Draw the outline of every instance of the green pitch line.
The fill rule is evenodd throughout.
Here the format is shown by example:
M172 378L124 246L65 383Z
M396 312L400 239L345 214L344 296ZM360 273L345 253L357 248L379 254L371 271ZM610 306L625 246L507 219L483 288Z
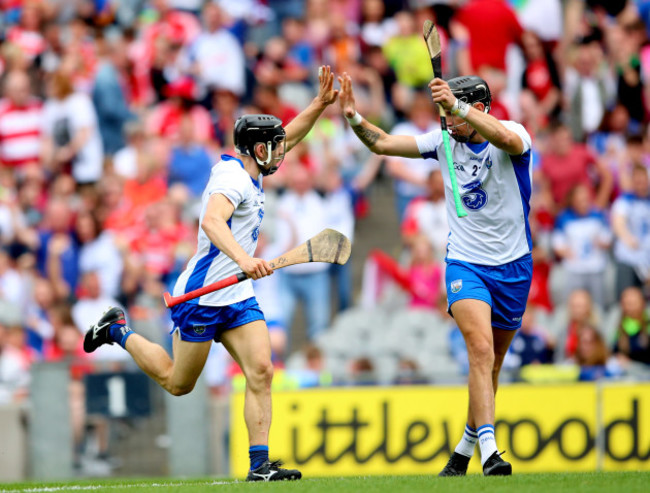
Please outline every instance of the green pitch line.
M0 493L21 491L30 493L83 492L104 492L117 493L156 492L201 493L257 492L346 493L366 492L371 493L456 492L473 493L497 492L502 493L574 493L578 492L593 493L623 492L628 493L647 492L650 481L650 472L634 472L600 473L515 474L511 477L485 478L479 475L471 475L461 478L439 478L435 476L385 476L305 479L301 481L270 483L265 484L221 479L173 480L158 479L154 480L132 479L73 481L75 482L0 484Z

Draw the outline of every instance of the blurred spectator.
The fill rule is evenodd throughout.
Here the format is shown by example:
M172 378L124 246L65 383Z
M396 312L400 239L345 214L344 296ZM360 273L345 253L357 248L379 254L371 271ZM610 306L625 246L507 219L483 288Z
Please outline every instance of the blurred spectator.
M345 70L350 64L359 60L361 55L361 48L358 37L358 26L351 22L344 12L331 11L329 21L329 39L323 54L323 62L332 66L333 71L339 73Z
M314 190L312 174L303 166L297 163L288 170L288 188L278 201L277 243L285 251L304 242L329 226L324 199ZM280 300L282 304L286 327L290 327L297 301L302 301L307 321L307 335L311 341L330 324L330 281L328 271L329 265L322 263L308 263L288 267L279 272L279 282Z
M25 304L27 291L22 278L18 272L14 267L13 259L11 257L7 248L4 247L0 249L0 299L10 302L16 307L23 307Z
M25 326L28 333L28 342L34 350L42 354L47 341L51 340L54 335L54 328L49 317L49 311L55 303L55 294L51 282L47 279L43 277L38 277L34 280L31 290L31 298L28 304L25 317Z
M407 207L414 199L427 197L426 181L430 173L438 166L437 161L422 158L418 159L407 159L399 157L387 157L386 168L389 174L394 178L395 200L399 221L403 221ZM408 117L406 121L398 124L391 130L391 134L398 135L419 135L436 130L440 126L433 120L433 106L428 95L418 92L413 95L408 112Z
M15 339L15 332L23 330L19 327L9 327L0 322L0 404L4 404L22 401L28 394L28 389L30 378L29 368L31 363L22 350L12 343L12 339Z
M242 96L246 90L245 81L245 59L242 47L234 35L227 30L223 24L222 14L220 6L214 2L206 2L202 14L204 29L193 42L189 49L189 58L195 65L194 71L200 82L206 87L231 91L238 96Z
M637 164L632 171L632 193L625 194L616 199L613 205L611 218L613 231L616 237L614 256L616 263L616 296L618 300L624 289L630 286L642 287L650 278L650 182L647 169Z
M522 78L522 97L530 96L539 109L546 123L550 118L558 116L561 109L561 85L557 67L550 52L546 51L539 37L534 33L529 31L522 34L522 44L526 61L526 66Z
M412 242L410 248L411 259L408 271L408 275L411 286L412 297L409 304L410 308L435 308L441 295L443 280L443 271L439 262L437 261L431 244L426 236L418 236Z
M89 211L82 211L77 215L75 223L75 232L79 246L79 268L81 273L96 272L99 279L101 293L103 297L115 298L119 295L123 265L122 258L115 242L113 234L109 231L103 229L95 214Z
M398 27L396 21L392 18L386 18L386 9L383 0L362 0L362 7L361 39L366 46L383 46L389 38L398 34Z
M645 306L645 302L642 291L638 288L634 287L628 287L623 292L620 299L621 307L621 317L617 328L615 345L614 346L614 353L623 364L633 361L650 365L650 314Z
M538 325L536 319L536 311L535 307L529 304L522 318L522 325L513 338L511 345L506 356L505 366L511 368L520 368L523 366L534 364L547 364L552 362L553 358L553 350L554 344L546 330Z
M342 233L354 244L354 234L355 220L351 193L345 187L340 173L337 168L329 166L324 172L323 182L325 195L324 200L328 226ZM350 307L353 301L352 284L352 262L348 261L345 265L331 264L329 268L334 295L337 301L336 305L337 311L342 311Z
M122 178L129 179L135 178L138 168L137 161L142 158L142 154L147 152L146 148L147 140L145 136L144 128L140 122L136 120L132 120L125 123L124 128L124 132L126 139L125 146L117 151L113 157L113 172Z
M165 86L164 93L168 99L158 104L149 115L146 127L148 134L160 137L168 145L172 145L178 142L180 131L180 126L183 118L188 117L193 121L196 142L206 143L211 139L212 133L211 119L208 111L203 107L197 104L195 98L195 85L189 77L183 77Z
M577 342L574 360L580 367L579 381L593 381L608 377L614 376L615 373L607 366L608 360L608 351L601 334L593 326L585 326L580 331L577 338Z
M609 199L612 188L612 178L611 173L604 163L591 153L585 145L574 142L568 127L559 122L554 122L550 128L550 138L545 152L541 155L541 175L543 179L542 188L546 187L550 190L555 206L559 210L567 206L567 197L570 190L577 184L585 184L593 193L595 206L600 209L605 209L609 204Z
M558 337L558 341L554 358L556 362L561 362L575 355L578 342L578 336L581 330L586 327L595 327L600 321L591 299L589 292L585 290L576 290L569 295L567 305L567 324Z
M6 166L17 167L32 163L36 163L40 160L41 146L42 104L31 93L29 76L24 72L13 71L7 75L4 82L4 97L0 102L0 163Z
M20 23L8 29L5 40L19 47L31 62L45 50L46 44L42 33L43 29L43 4L37 0L30 0L22 2L20 11Z
M81 184L97 182L102 177L103 158L102 144L99 132L95 110L89 97L81 92L75 92L71 75L60 69L52 75L48 85L48 97L43 108L43 124L45 163L51 173L57 173L70 171L76 182Z
M383 50L388 62L395 72L397 79L400 83L413 88L420 88L425 86L432 78L430 59L426 45L422 40L421 28L416 26L413 13L406 11L401 11L394 16L399 31L387 40L383 46ZM443 43L443 51L445 47Z
M78 265L78 247L71 234L72 220L72 211L69 204L62 198L49 200L42 223L39 229L39 239L40 243L37 256L39 271L52 282L57 300L65 299L72 295L77 286L79 270Z
M92 92L92 99L97 115L99 129L105 154L112 157L117 151L125 146L125 141L123 131L124 124L135 116L129 109L127 95L125 91L128 63L126 45L122 40L106 41L102 47L105 51L100 58Z
M410 202L406 209L404 218L401 225L403 239L408 244L412 235L425 235L429 240L438 259L442 260L446 254L447 244L449 233L449 227L447 221L444 184L441 172L438 168L429 173L426 183L428 192L426 197L417 198Z
M566 68L563 84L568 107L570 125L573 138L578 142L583 142L585 138L597 130L605 114L606 109L614 97L615 84L607 66L603 64L603 49L600 43L599 34L594 33L583 38L572 47L573 52L571 58L574 63Z
M168 178L168 186L182 186L187 189L192 200L200 197L210 176L213 160L210 156L206 147L200 143L196 139L192 120L187 116L182 119L180 124L178 144L172 147L169 165Z
M232 130L237 119L240 115L240 104L239 97L233 92L226 90L219 89L212 92L212 108L211 115L213 128L212 133L218 145L225 150L234 150L233 134Z
M514 12L505 0L469 0L457 13L454 19L466 28L470 34L469 51L471 66L470 73L475 73L485 65L505 71L506 50L511 43L520 43L523 30Z
M604 275L608 261L607 252L612 240L612 235L605 216L600 210L594 208L589 195L587 186L578 184L569 193L568 199L569 207L558 216L555 230L553 234L553 247L556 254L561 258L566 277L564 283L566 295L577 289L584 289L590 292L594 302L602 307L606 300L605 280Z
M302 81L307 82L311 68L316 65L315 52L306 35L306 25L304 19L295 17L288 17L283 20L282 25L282 36L287 44L287 56L290 62L291 69L291 76L290 80Z
M643 24L638 18L626 19L622 15L617 22L608 27L606 34L606 46L613 65L616 71L616 94L618 102L627 109L632 120L637 128L645 119L646 114L644 105L643 86L641 72L640 49L646 43L647 39Z
M254 92L254 102L262 114L271 114L279 118L285 127L299 113L293 106L281 100L276 86L264 85L260 84L255 87Z

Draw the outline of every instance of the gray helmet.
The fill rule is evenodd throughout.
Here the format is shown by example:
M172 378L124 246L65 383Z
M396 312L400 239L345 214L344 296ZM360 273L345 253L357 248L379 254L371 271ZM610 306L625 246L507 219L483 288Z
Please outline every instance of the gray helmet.
M463 76L454 78L447 81L452 93L459 100L471 105L477 102L482 102L485 106L484 112L488 114L491 104L491 94L488 86L485 80L477 76Z
M241 117L236 121L234 129L234 144L238 153L252 157L258 165L262 174L265 175L273 174L279 167L284 157L284 152L278 162L273 162L272 151L274 151L279 143L285 141L286 133L282 125L282 121L273 115L259 114L252 115L245 115ZM266 145L267 149L267 159L261 162L255 154L254 148L257 143L262 143Z

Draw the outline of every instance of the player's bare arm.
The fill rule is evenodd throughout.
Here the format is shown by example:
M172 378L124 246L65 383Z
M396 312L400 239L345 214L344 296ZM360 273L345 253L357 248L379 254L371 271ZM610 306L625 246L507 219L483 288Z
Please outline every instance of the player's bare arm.
M334 75L331 71L330 66L321 66L319 69L319 90L318 94L312 101L308 107L300 113L285 127L286 135L286 153L301 141L308 133L327 106L335 102L340 91L333 89Z
M212 243L221 251L236 262L242 271L254 280L264 277L273 273L273 270L266 260L249 256L241 246L236 241L227 223L234 211L234 206L223 194L213 194L209 200L201 226L204 231Z
M482 103L475 103L476 106L471 106L459 101L456 107L457 99L452 93L447 82L438 78L434 78L429 84L434 102L442 105L447 111L453 115L451 124L454 125L454 120L464 120L470 125L484 138L497 147L512 155L520 155L524 150L524 144L521 138L514 132L508 129L495 118L491 115L483 112ZM468 112L463 116L464 110Z
M377 154L399 156L411 158L417 158L421 157L415 138L411 136L407 136L391 135L364 119L357 113L353 91L351 78L346 72L338 78L341 88L339 96L339 103L343 114L350 123L351 127L361 142L365 145L373 152Z

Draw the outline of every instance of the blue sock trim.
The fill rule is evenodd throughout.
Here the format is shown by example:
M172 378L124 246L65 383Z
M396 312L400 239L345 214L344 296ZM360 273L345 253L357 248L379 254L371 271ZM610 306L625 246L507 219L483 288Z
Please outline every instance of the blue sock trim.
M268 460L268 445L257 445L249 447L249 451L250 465L251 470L255 469L263 463Z
M130 336L134 333L133 331L129 330L122 338L120 342L118 343L125 349L126 349L125 345L128 338Z
M477 437L477 430L471 427L467 424L466 423L465 432L467 434L473 437Z
M481 437L481 436L486 434L490 434L494 435L494 426L490 424L485 424L487 425L480 426L478 429L478 436Z

